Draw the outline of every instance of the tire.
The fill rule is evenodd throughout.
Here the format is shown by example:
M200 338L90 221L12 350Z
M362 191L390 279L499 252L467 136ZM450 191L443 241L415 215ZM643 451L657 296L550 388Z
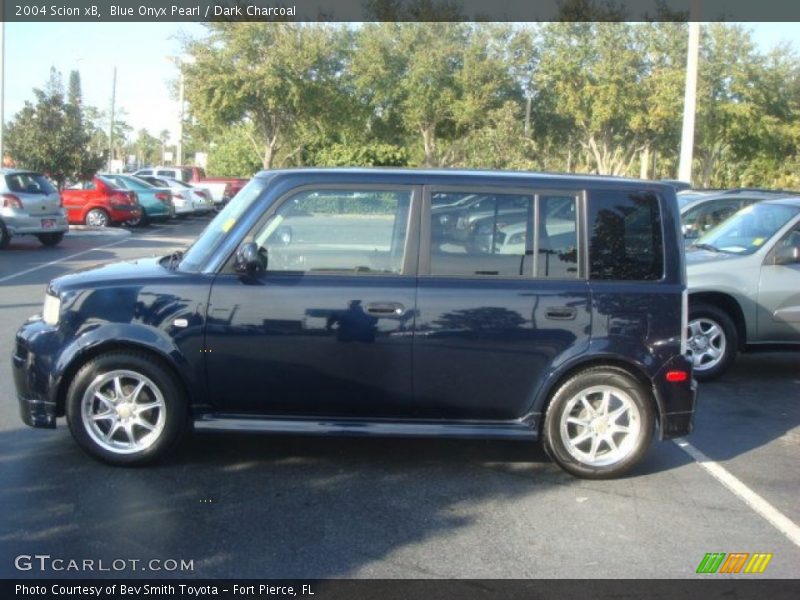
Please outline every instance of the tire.
M62 241L64 236L64 232L57 232L55 233L49 233L37 234L36 238L37 237L41 244L48 247L52 247L58 245Z
M165 456L180 440L188 428L188 409L186 396L174 375L158 360L142 352L130 351L113 351L99 356L86 363L77 373L68 390L66 398L66 414L69 428L76 442L91 456L111 465L135 466L152 462ZM118 402L117 380L125 402ZM137 396L135 392L139 383L143 384ZM110 415L107 419L100 416L106 413ZM141 409L146 404L151 408Z
M11 237L5 225L1 219L0 222L0 249L4 249L9 245Z
M544 447L551 458L564 470L578 477L589 479L606 479L618 477L640 461L652 441L655 419L654 402L649 391L638 381L622 369L611 367L592 367L578 373L559 386L553 394L547 408L544 425ZM612 426L626 427L628 431L610 431ZM597 414L592 416L588 406ZM604 404L606 396L609 403ZM612 443L618 448L614 451Z
M727 312L711 304L698 303L689 307L688 351L694 365L693 372L695 377L698 381L705 382L718 378L729 368L734 361L738 350L739 341L736 326Z
M130 227L143 227L147 226L149 222L146 214L143 211L140 217L126 221L125 224Z
M110 222L110 218L107 212L102 209L97 208L89 211L86 215L84 221L87 226L95 228L104 228L109 226Z

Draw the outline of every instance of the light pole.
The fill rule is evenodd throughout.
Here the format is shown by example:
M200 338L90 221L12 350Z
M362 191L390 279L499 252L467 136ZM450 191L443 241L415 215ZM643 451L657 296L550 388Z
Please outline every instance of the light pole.
M700 0L692 0L690 14L688 47L683 122L678 179L686 182L691 183L696 109L696 95L698 68L700 28Z
M109 136L109 156L107 168L108 172L112 172L113 150L113 136L115 113L115 99L116 89L117 69L115 65L113 72L112 91L110 113Z
M185 75L183 66L186 64L194 64L195 60L193 56L184 54L179 56L170 56L165 58L178 66L179 70L179 96L178 100L179 104L178 117L177 135L175 164L179 166L183 164L183 126L185 115Z

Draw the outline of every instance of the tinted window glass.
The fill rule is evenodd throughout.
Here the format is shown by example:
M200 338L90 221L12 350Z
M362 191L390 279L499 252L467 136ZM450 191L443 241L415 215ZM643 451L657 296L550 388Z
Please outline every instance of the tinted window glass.
M551 278L576 278L578 274L577 200L574 196L563 196L541 195L538 200L539 204L538 211L539 218L537 276Z
M176 171L172 170L158 170L156 174L163 177L175 178L176 174Z
M302 192L286 200L254 237L254 241L268 252L268 271L335 272L362 273L400 273L402 269L406 235L411 198L411 191L373 190L317 190Z
M620 191L601 191L592 193L589 202L590 241L589 245L591 279L618 280L655 280L663 277L663 250L662 229L658 197L651 193L631 193Z
M43 194L50 194L56 191L52 184L43 175L35 173L14 173L6 176L6 182L8 189L12 192L20 193Z
M531 273L533 205L533 197L525 195L475 193L470 192L435 192L431 199L431 275L492 275L508 277L520 276Z

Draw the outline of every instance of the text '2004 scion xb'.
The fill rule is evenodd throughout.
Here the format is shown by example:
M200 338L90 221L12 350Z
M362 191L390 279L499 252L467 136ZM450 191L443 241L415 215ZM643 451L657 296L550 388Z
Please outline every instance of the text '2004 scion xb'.
M686 284L677 204L672 187L625 179L479 171L360 169L299 169L260 173L232 200L185 253L100 266L54 279L47 290L43 314L32 318L18 331L12 361L22 419L34 427L55 427L57 417L65 416L75 440L92 456L114 464L139 464L162 456L190 429L281 433L464 437L542 440L549 455L566 470L581 477L617 477L641 460L655 433L663 439L690 433L697 394L686 352Z

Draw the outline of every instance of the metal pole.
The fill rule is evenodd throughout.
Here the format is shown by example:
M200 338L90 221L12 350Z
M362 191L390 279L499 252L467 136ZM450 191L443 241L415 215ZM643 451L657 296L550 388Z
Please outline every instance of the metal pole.
M176 165L183 165L183 133L184 111L184 75L182 63L179 63L180 72L179 85L179 116L176 153Z
M117 68L114 66L112 89L109 132L109 148L108 171L112 172L113 148L113 133L115 114L115 96L116 90Z
M4 166L5 157L3 131L4 129L4 51L4 37L5 22L0 19L0 166ZM4 7L2 3L0 3L0 7Z
M696 108L696 96L700 31L699 15L700 11L700 0L692 0L690 16L684 106L683 122L678 180L692 183L692 169Z

